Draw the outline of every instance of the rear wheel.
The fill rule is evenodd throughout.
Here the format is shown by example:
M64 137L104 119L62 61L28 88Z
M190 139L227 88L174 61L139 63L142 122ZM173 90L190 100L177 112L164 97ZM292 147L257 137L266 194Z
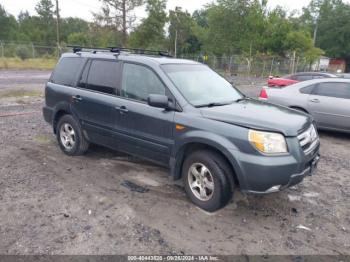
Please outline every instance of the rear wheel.
M234 186L231 170L224 159L220 155L208 150L201 150L193 153L185 159L182 171L182 175L186 193L193 203L206 211L213 212L223 207L231 200Z
M72 156L83 155L88 149L89 143L84 136L80 127L79 123L70 115L63 115L59 120L57 126L57 140L62 151L66 154Z

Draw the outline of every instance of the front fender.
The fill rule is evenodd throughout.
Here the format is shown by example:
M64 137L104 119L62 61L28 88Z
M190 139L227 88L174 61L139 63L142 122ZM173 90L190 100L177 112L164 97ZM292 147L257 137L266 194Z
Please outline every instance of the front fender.
M243 175L239 164L234 155L234 152L238 152L239 150L231 141L224 137L216 134L200 130L193 130L186 133L178 137L177 137L174 149L173 156L175 156L170 163L172 176L176 180L181 178L181 168L185 157L184 153L187 146L191 144L199 144L213 148L220 152L224 155L231 165L240 184L241 185L245 185L245 179Z

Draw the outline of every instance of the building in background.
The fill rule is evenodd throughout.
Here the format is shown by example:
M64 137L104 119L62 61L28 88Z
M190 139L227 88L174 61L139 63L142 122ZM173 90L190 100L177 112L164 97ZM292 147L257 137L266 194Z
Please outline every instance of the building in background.
M344 73L346 70L346 63L345 59L331 59L329 63L329 67L328 71L338 73Z

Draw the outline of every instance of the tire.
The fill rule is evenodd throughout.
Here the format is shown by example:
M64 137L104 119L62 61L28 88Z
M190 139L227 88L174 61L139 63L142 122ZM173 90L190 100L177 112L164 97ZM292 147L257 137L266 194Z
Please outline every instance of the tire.
M224 207L232 198L234 187L233 175L231 169L225 160L218 154L209 150L199 150L201 151L196 151L187 157L184 162L182 169L182 176L186 193L192 202L200 208L210 212L216 211Z
M89 143L84 136L81 128L78 122L70 115L63 115L59 120L57 126L56 138L62 151L66 154L70 156L74 156L83 155L88 149Z

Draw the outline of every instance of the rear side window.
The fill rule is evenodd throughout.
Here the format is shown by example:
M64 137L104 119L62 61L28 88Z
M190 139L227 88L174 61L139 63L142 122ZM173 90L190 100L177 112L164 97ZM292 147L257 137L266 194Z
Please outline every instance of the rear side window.
M308 86L307 86L303 88L300 89L300 93L305 94L311 94L315 86L316 85L310 85Z
M294 79L298 81L304 81L311 80L313 77L310 75L296 75Z
M165 95L166 89L163 84L154 72L146 67L134 64L130 64L126 63L123 68L123 77L121 95L123 97L141 101L146 102L149 95L154 94Z
M327 78L327 76L323 75L315 75L314 74L313 79L320 79Z
M60 85L70 86L74 86L77 76L81 70L83 65L83 59L76 57L78 58L62 58L56 67L52 76L50 80L50 82Z
M316 86L313 92L315 95L331 97L350 99L350 83L334 83L330 82L328 83L321 83Z
M88 68L90 68L89 73L87 79L87 83L80 83L79 86L87 89L96 91L107 94L116 94L116 90L119 82L119 63L115 61L93 60L91 63L90 67L87 66L84 71L82 77L87 74Z

